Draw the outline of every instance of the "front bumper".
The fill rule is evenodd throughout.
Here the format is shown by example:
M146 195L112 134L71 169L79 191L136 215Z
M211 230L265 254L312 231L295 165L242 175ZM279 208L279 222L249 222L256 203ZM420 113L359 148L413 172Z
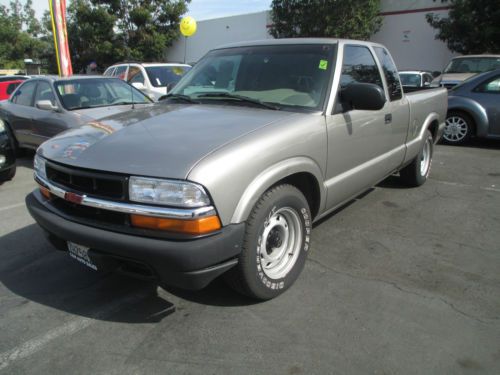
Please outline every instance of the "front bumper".
M57 215L50 210L39 191L35 191L26 197L26 205L31 215L46 232L51 242L59 249L66 250L66 241L70 241L90 248L89 256L100 269L109 269L130 274L135 276L151 278L161 283L187 289L200 289L206 286L214 279L237 264L236 257L240 254L246 224L228 225L219 232L211 236L189 240L180 240L176 241L125 234L97 228L70 221Z

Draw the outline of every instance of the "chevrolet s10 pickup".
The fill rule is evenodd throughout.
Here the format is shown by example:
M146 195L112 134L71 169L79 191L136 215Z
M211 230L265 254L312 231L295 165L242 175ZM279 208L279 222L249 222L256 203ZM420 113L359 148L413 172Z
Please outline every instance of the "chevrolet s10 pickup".
M392 174L397 173L407 186L419 186L425 182L430 172L434 146L443 132L447 107L447 92L443 87L405 94L402 90L397 70L389 52L379 44L350 40L324 39L280 39L234 44L212 50L156 105L116 114L63 133L43 143L37 150L34 167L38 188L25 199L32 216L45 231L52 244L93 269L108 269L155 280L160 284L200 290L221 274L238 291L256 299L265 300L278 296L293 284L303 269L311 244L312 224Z

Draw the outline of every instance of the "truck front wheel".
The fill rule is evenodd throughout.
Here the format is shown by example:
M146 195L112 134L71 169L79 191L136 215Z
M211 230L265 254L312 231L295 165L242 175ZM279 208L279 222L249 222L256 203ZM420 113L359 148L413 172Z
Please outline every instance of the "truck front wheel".
M238 265L226 274L226 279L231 287L242 293L259 300L268 300L281 294L293 284L303 269L310 245L311 221L311 215L308 203L304 196L298 189L291 185L284 184L272 188L263 194L254 207L248 219L242 252L239 257Z
M432 161L434 142L431 132L428 129L425 134L425 140L419 153L411 163L400 171L400 177L403 183L409 186L414 187L420 186L425 183L430 173Z

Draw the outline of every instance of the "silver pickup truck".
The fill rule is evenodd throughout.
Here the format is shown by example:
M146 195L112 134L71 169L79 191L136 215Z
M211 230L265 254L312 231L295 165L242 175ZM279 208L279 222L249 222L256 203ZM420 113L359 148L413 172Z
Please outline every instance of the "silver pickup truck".
M351 40L321 39L282 39L229 45L209 52L162 101L152 107L121 113L61 134L43 144L35 156L35 179L41 187L25 198L29 211L56 247L93 269L110 269L183 288L200 289L222 274L235 289L254 298L265 300L275 297L290 287L300 274L310 249L313 223L388 176L398 172L403 182L409 186L420 186L429 176L434 146L443 132L447 103L446 89L438 88L404 95L393 60L384 47L377 44Z

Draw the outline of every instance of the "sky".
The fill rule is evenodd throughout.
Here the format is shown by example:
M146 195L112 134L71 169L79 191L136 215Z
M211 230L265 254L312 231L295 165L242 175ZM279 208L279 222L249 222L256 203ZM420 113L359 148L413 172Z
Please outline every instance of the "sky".
M188 6L189 8L187 15L194 17L197 20L201 20L214 18L238 14L251 13L270 9L271 0L192 0ZM42 17L44 11L48 9L48 0L34 0L33 8L35 9L38 18ZM0 0L0 5L4 5L8 6L10 0Z

